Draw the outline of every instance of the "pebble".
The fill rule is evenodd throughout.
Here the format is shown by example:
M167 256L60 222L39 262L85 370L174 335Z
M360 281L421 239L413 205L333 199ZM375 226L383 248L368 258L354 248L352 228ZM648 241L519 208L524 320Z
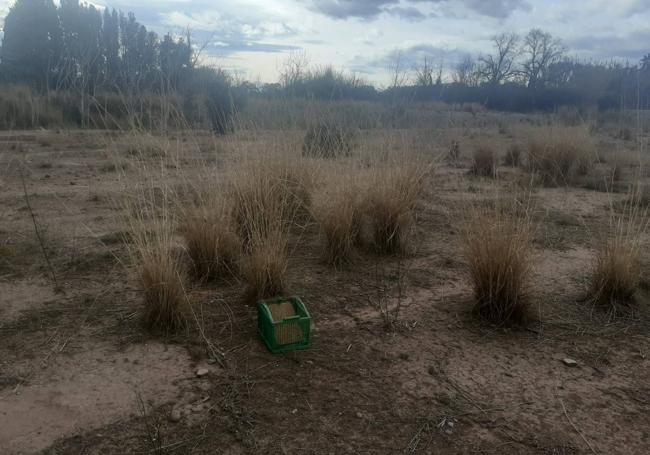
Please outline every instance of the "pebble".
M209 370L205 368L201 368L196 371L196 376L199 377L203 377L209 374Z
M579 364L574 360L569 358L565 358L564 357L563 362L566 366L575 367Z

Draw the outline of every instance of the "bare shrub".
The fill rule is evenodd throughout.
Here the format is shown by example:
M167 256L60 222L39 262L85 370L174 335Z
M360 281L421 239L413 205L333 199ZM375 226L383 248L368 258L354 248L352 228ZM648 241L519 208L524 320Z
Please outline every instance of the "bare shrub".
M624 141L630 141L633 139L633 135L632 130L628 127L621 127L616 133L615 138L620 139Z
M481 319L496 324L514 324L526 322L528 315L529 294L531 273L531 259L533 227L529 211L526 207L517 207L520 203L515 201L512 207L506 207L500 202L490 208L472 206L461 230L463 253L469 266L470 278L473 289L475 304L474 310Z
M496 154L492 148L484 146L479 146L474 152L470 172L474 175L480 176L495 177L497 168L497 161Z
M621 213L616 214L611 210L609 229L606 237L600 240L597 250L591 278L590 295L594 302L607 306L613 311L629 305L634 302L635 297L641 278L641 268L640 264L642 242L650 221L648 214L648 208L641 205L642 192L636 187L624 206Z
M577 128L549 128L539 133L530 140L528 152L528 165L530 170L540 176L544 184L556 186L561 185L568 185L574 182L575 177L579 175L586 175L594 165L595 148L593 140L586 128L579 127Z
M374 280L373 287L377 294L368 294L368 300L377 310L383 322L384 328L389 331L396 331L400 324L400 319L403 311L407 305L405 291L405 277L409 268L404 266L400 258L392 272L377 262L375 266Z
M458 140L453 139L450 143L448 154L449 158L453 163L458 162L458 161L460 157L460 144Z

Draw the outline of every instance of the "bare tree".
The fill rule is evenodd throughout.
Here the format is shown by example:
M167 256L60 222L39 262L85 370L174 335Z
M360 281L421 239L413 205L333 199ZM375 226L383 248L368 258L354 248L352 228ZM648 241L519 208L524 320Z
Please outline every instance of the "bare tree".
M444 59L441 57L439 60L436 75L436 80L435 84L439 87L442 83L442 78L444 66Z
M415 65L414 70L416 86L420 86L428 87L434 85L434 69L430 60L428 56L424 56L422 64Z
M398 49L392 56L388 64L388 70L390 77L389 88L395 88L400 87L406 84L408 77L405 65L402 51Z
M481 76L490 84L500 84L509 79L515 74L515 60L518 54L518 50L519 36L514 33L503 33L493 37L492 39L495 49L495 55L479 56Z
M310 62L306 51L302 50L292 51L291 50L280 71L280 79L281 83L285 88L293 85L301 81L307 73Z
M454 82L469 86L474 86L478 85L480 76L478 72L478 66L473 56L467 55L453 68L452 78Z
M534 88L546 84L550 67L561 60L565 53L565 48L560 40L555 38L549 33L538 28L534 28L525 36L521 51L525 57L522 70L524 77L524 81L528 87Z

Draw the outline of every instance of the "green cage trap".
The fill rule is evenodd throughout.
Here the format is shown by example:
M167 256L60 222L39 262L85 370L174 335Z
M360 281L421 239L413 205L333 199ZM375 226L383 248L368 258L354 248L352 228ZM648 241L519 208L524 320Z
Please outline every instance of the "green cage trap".
M310 344L310 331L311 321L310 316L303 302L297 296L288 298L278 298L270 300L262 300L257 303L258 315L258 329L261 337L270 351L274 353L279 353L308 348Z

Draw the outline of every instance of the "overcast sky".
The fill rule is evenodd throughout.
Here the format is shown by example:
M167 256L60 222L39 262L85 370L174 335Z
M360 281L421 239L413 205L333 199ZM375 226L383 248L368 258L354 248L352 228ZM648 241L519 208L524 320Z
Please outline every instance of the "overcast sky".
M222 66L243 72L250 79L274 82L282 63L291 49L304 50L313 64L329 64L355 71L369 80L380 84L386 81L386 67L391 55L400 50L408 62L427 56L444 59L446 65L450 66L465 54L475 55L490 50L490 36L502 31L524 33L532 27L540 27L561 38L574 55L599 59L628 59L635 62L643 55L650 52L650 0L297 0L92 0L96 4L134 12L141 23L158 32L178 32L189 26L198 41L209 43L205 53L217 58ZM0 12L4 13L12 0L0 0Z

